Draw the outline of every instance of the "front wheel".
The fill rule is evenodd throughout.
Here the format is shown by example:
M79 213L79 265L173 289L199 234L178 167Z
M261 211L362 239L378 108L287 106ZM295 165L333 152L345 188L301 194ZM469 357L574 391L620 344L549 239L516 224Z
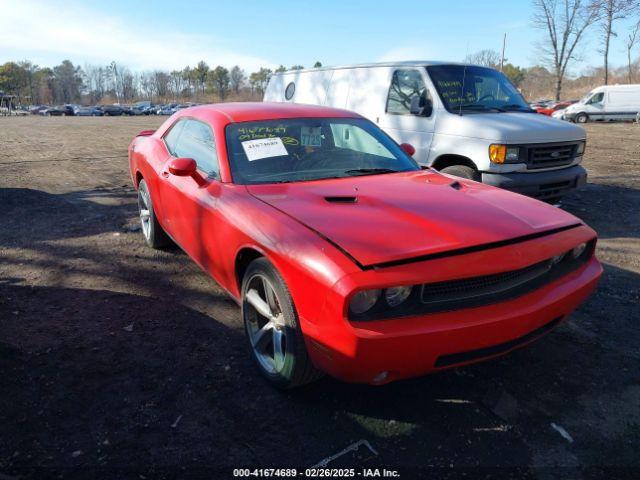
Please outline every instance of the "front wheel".
M588 119L588 115L585 113L580 113L575 116L575 122L578 123L582 124L587 123Z
M282 278L276 268L264 258L259 258L251 263L248 267L242 283L242 315L251 353L262 375L274 386L284 389L296 387L313 381L323 376L312 364L307 353L302 332L300 328L296 311L290 294Z
M481 182L481 177L479 172L473 168L465 165L451 165L453 166L446 167L441 170L441 172L463 178L471 180Z

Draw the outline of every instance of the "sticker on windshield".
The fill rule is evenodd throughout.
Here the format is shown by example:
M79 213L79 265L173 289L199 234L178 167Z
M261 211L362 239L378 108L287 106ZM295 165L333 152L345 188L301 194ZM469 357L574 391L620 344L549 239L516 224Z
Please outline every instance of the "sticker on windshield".
M301 145L304 146L321 147L322 131L322 127L309 127L301 126Z
M253 161L272 157L289 155L283 143L281 138L277 137L273 138L257 139L240 142L249 161Z

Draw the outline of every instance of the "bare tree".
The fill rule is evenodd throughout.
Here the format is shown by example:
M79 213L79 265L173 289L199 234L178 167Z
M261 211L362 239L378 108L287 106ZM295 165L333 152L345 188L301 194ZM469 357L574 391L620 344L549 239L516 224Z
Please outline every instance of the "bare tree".
M499 53L493 50L488 49L484 49L474 53L470 54L465 57L464 62L472 64L495 68L500 65L501 57Z
M599 17L601 18L602 42L602 48L604 71L604 84L607 85L609 77L609 69L608 58L610 47L611 37L616 37L617 35L613 28L616 21L625 18L635 10L635 8L640 8L640 4L635 0L593 0L593 8L599 11Z
M599 19L599 10L584 0L534 0L534 26L546 31L547 36L542 46L542 52L545 60L552 66L556 81L555 90L555 99L560 100L563 80L566 74L568 65L575 57L577 46L582 39L585 31Z
M628 35L626 43L628 66L628 83L631 84L633 75L632 74L632 60L631 62L632 52L633 48L640 43L640 19L632 29Z

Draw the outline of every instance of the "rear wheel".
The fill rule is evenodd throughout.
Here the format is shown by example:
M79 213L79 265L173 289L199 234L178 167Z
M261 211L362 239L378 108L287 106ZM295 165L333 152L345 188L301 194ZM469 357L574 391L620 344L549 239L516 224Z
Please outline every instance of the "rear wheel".
M578 113L575 118L575 122L577 123L581 123L582 124L587 123L588 119L588 115L585 113Z
M152 248L157 249L164 247L170 244L169 238L157 220L154 210L152 200L145 180L141 180L138 189L138 199L139 213L141 225L141 229L146 242Z
M313 381L321 377L322 373L315 368L308 357L297 315L291 296L282 278L274 266L262 257L253 261L247 268L242 284L242 315L252 355L261 373L272 385L283 389L296 387Z
M441 170L441 172L463 178L471 180L481 182L481 176L479 172L473 168L465 165L451 165L453 166L446 167Z

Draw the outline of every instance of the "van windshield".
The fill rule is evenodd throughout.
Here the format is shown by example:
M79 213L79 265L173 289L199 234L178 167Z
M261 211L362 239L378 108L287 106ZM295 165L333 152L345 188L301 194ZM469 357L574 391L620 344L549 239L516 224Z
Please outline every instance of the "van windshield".
M522 96L504 74L493 69L479 66L448 65L427 66L428 72L445 107L448 111L456 113L483 112L506 112L510 111L527 112L534 112L525 101Z
M225 131L229 163L234 183L244 184L284 183L391 173L417 170L421 168L394 141L368 120L353 118L294 118L285 119L245 122L228 124Z

